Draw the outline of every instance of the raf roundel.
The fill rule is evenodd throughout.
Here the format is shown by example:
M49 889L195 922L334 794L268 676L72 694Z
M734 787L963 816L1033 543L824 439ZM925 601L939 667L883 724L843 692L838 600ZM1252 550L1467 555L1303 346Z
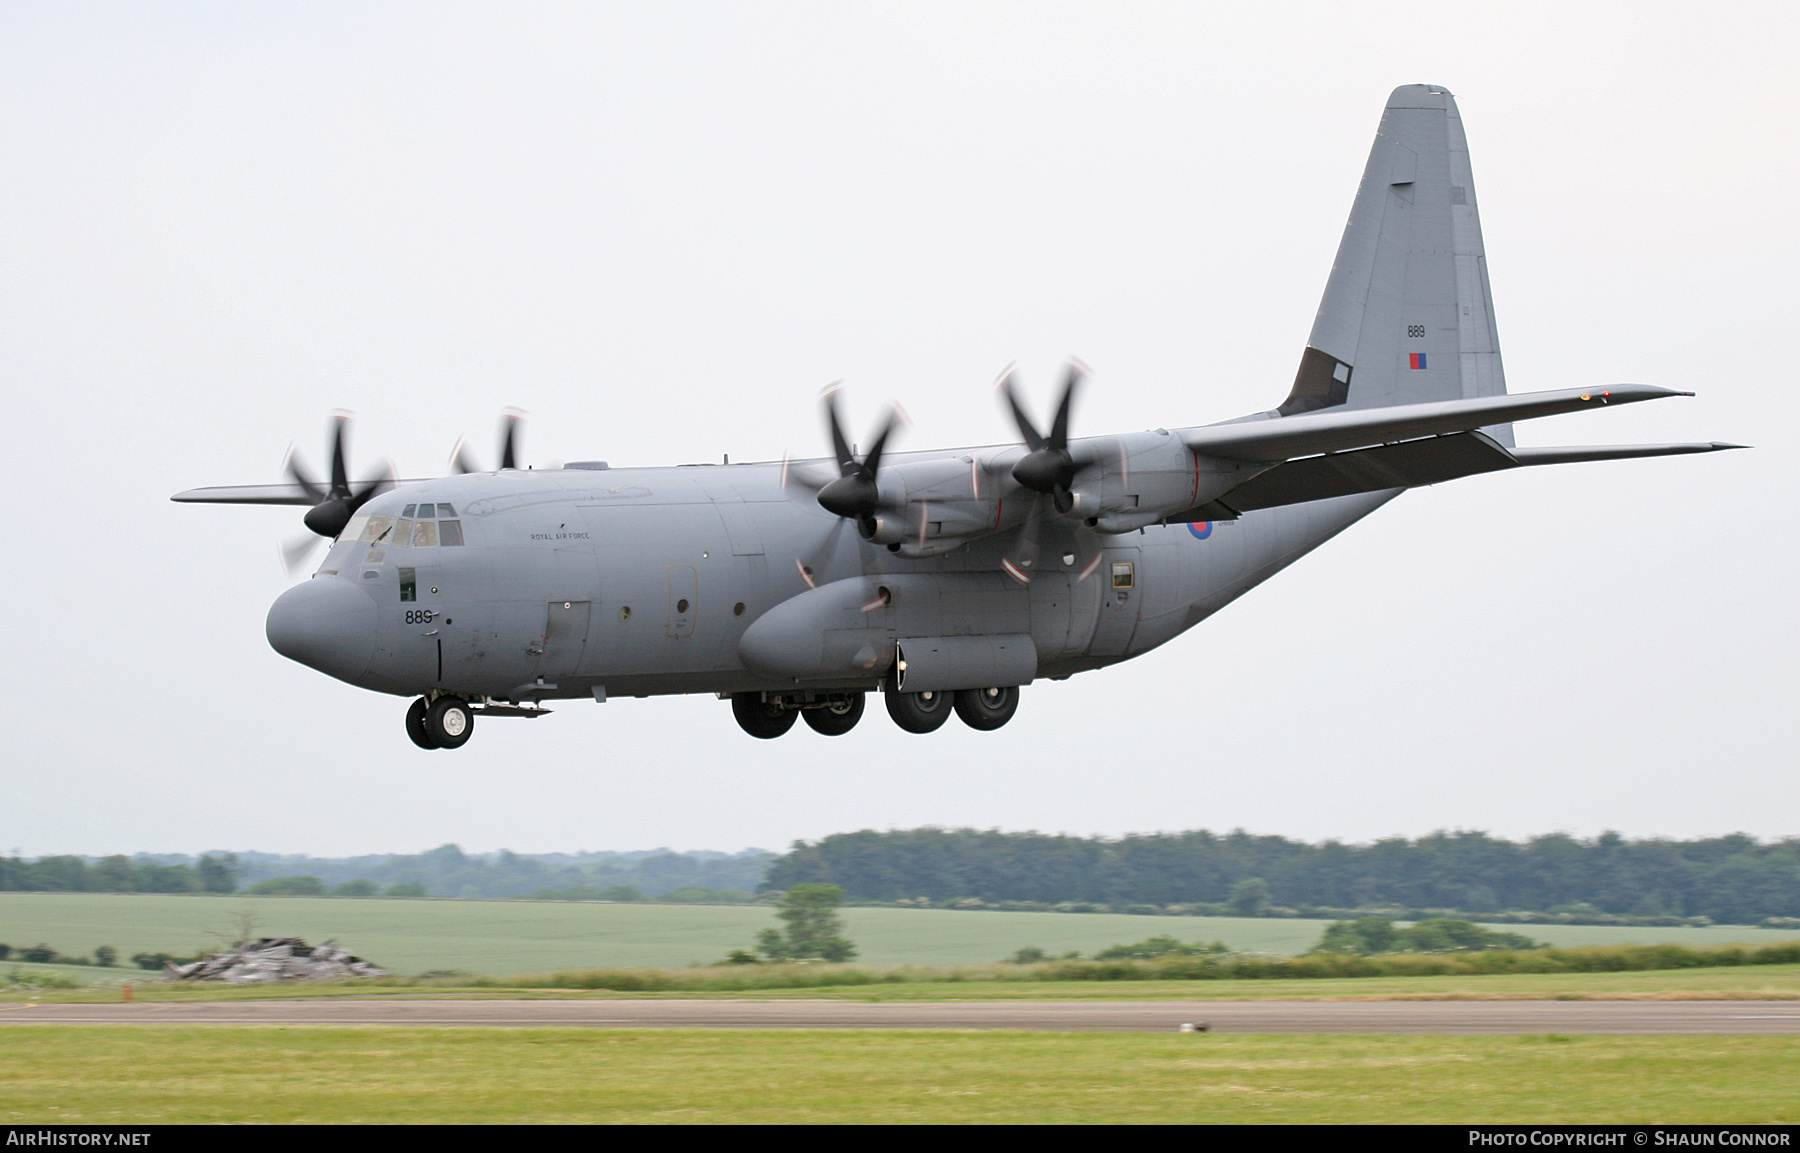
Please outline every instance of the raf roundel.
M1209 521L1190 522L1187 526L1189 531L1196 539L1204 540L1210 537L1213 531L1213 522Z

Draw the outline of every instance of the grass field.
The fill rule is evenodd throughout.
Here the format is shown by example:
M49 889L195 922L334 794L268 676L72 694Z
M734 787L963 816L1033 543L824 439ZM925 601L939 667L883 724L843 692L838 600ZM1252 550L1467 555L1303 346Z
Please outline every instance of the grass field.
M1800 1113L1791 1075L1800 1039L1769 1037L1461 1037L538 1029L149 1026L19 1026L7 1031L7 1076L0 1083L0 1117L13 1124L538 1122L690 1123L929 1122L1033 1123L1795 1123Z
M240 910L254 913L261 933L319 940L333 936L347 947L400 974L447 968L494 974L565 968L682 965L719 960L729 949L750 946L757 931L776 923L767 907L275 897L0 893L0 940L17 947L46 942L68 954L88 954L98 945L113 945L124 957L139 951L184 953L215 945ZM871 964L986 965L1032 944L1056 954L1076 949L1089 955L1108 946L1167 932L1187 940L1222 940L1234 950L1296 954L1316 944L1327 922L1295 919L1206 918L872 908L850 908L844 915L861 960ZM1693 945L1740 942L1765 945L1800 934L1728 926L1700 929L1585 926L1501 926L1558 945L1670 942Z

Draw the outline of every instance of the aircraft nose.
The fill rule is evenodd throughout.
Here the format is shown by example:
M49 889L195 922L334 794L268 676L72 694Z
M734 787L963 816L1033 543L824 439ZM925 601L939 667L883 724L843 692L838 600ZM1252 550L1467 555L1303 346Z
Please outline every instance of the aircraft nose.
M313 578L286 591L274 602L267 617L266 632L270 644L279 654L339 679L354 683L369 667L373 653L377 621L377 607L372 598L351 582L334 576Z

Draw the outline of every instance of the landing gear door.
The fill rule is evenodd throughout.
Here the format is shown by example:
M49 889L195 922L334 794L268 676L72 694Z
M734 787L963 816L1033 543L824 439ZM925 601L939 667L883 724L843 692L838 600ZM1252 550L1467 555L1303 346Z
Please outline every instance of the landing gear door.
M546 622L534 673L538 678L554 683L559 677L573 676L581 666L589 630L591 602L586 600L552 602L547 605Z
M1105 549L1093 578L1102 581L1100 605L1092 639L1087 650L1091 656L1121 656L1126 653L1136 629L1141 611L1141 586L1143 577L1140 550L1134 547Z

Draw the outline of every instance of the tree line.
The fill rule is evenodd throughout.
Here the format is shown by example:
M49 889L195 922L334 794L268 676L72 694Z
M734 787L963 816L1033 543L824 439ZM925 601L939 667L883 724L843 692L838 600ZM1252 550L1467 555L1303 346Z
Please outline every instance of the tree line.
M1266 893L1265 913L1313 909L1430 909L1475 914L1584 910L1649 918L1705 917L1736 925L1800 915L1800 837L1764 842L1742 834L1693 840L1627 839L1612 831L1587 840L1559 833L1515 841L1475 831L1441 832L1415 839L1389 838L1366 844L1311 843L1275 836L1199 831L1134 835L1116 839L991 830L925 828L836 834L814 842L800 841L770 866L762 888L775 891L810 882L838 884L850 901L1005 904L1086 902L1118 909L1138 904L1150 912L1186 905L1193 912L1229 911L1250 887Z
M172 863L143 856L0 858L0 891L195 893L200 892L305 895L502 898L641 900L646 899L750 901L773 855L754 850L734 855L673 853L598 855L600 859L567 863L503 851L490 855L468 854L452 843L418 854L343 858L275 857L256 853L204 855L195 860Z
M72 891L169 893L236 892L241 867L235 855L227 853L216 856L202 856L193 864L164 864L115 854L90 862L79 856L63 855L27 860L18 857L0 858L0 891Z

